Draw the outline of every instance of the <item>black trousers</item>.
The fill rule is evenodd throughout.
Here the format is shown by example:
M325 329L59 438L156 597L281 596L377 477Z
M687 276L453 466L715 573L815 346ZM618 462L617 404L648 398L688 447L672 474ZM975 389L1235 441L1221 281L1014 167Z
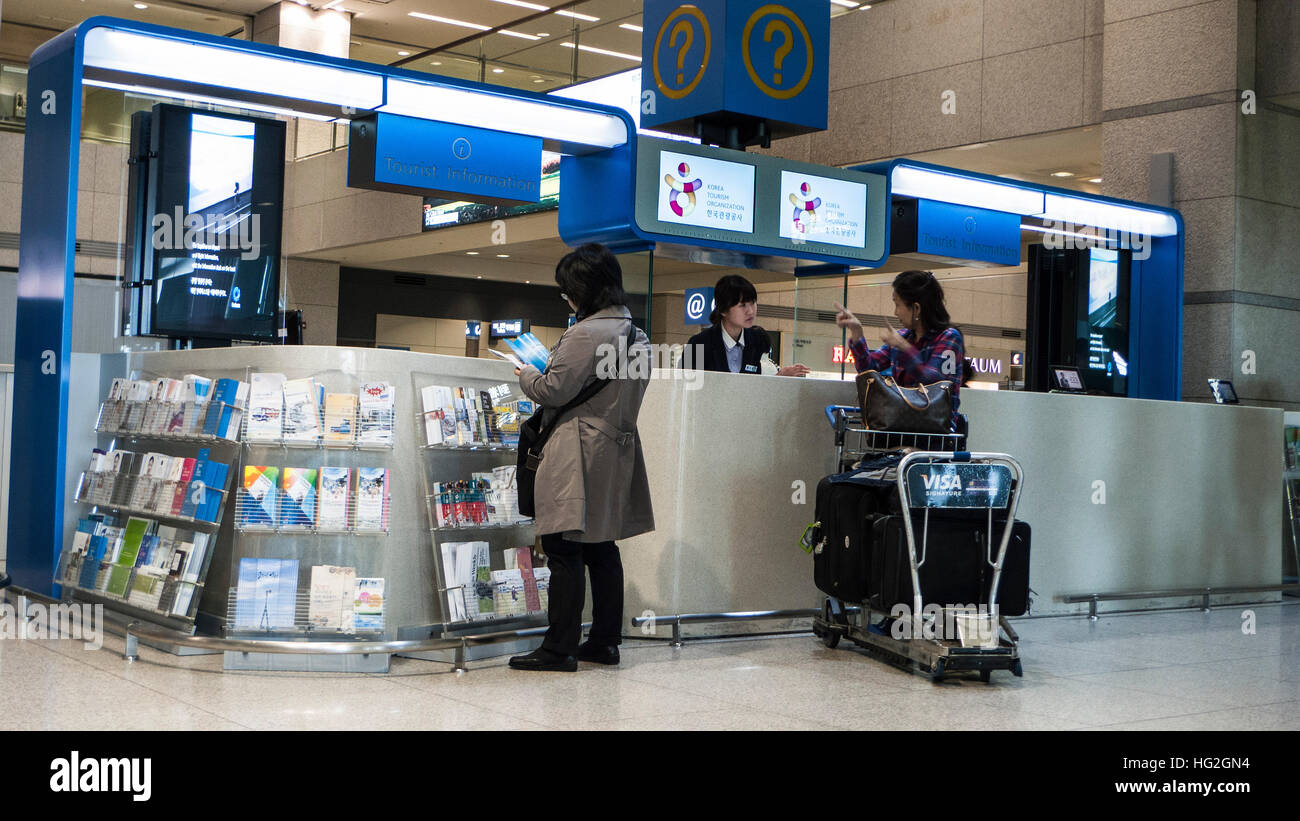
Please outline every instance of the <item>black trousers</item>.
M541 536L551 574L549 588L548 619L549 627L541 647L562 655L575 655L581 639L581 623L585 600L586 581L584 567L590 572L593 603L593 620L590 637L594 643L613 646L620 644L623 610L624 580L619 550L614 542L582 543L565 540L559 532Z

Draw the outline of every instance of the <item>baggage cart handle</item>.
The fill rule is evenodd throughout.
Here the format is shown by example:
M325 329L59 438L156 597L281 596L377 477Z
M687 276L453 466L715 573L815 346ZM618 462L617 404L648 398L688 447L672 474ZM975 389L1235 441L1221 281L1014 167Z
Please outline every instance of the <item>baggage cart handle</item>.
M1013 473L1013 483L1007 507L1007 519L1001 538L996 562L992 564L994 569L988 599L990 612L996 612L996 603L1001 574L1015 519L1023 477L1023 471L1018 461L1008 454L989 452L968 452L954 453L917 451L905 455L897 467L897 482L909 552L913 587L913 620L919 620L923 611L923 600L918 571L925 558L923 553L919 562L916 540L912 520L912 507L906 479L908 468L919 462L985 462L1005 465ZM930 508L926 506L921 550L924 550L928 536L928 521ZM993 507L989 506L989 545L991 549Z
M832 428L838 428L839 420L843 418L845 414L858 411L857 406L831 405L825 406L825 413Z

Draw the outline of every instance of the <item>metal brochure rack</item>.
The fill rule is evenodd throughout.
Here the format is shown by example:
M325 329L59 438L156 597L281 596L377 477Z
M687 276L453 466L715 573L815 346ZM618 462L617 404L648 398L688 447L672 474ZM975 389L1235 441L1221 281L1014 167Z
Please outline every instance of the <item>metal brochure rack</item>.
M107 611L131 620L141 620L191 635L225 512L239 444L239 409L233 404L210 399L203 401L132 399L111 395L99 407L95 425L98 459L94 457L79 477L73 501L87 507L74 535L60 557L55 578L69 598L83 603L103 605ZM179 469L184 459L192 465L205 450L209 461L229 466L223 481L213 484L211 476L167 471L168 463ZM157 383L166 373L131 371L130 381ZM136 454L135 464L111 454ZM223 436L218 424L227 426Z
M391 463L395 447L397 384L338 370L309 373L250 371L246 381L264 386L260 396L251 388L240 459L234 486L230 588L226 614L226 636L233 639L306 642L379 641L386 636L384 601L396 579L384 579L393 492ZM294 655L225 651L225 669L388 672L389 655ZM283 375L285 384L310 387L310 410L291 405L291 390L280 383ZM361 404L363 392L382 397L387 384L387 407Z
M457 387L484 394L502 382L482 378L412 373L413 396L417 409L425 504L435 577L437 623L432 626L430 638L450 639L480 633L530 629L546 626L544 599L535 599L534 595L502 596L492 582L491 571L506 569L508 551L535 546L534 520L520 516L515 507L493 505L490 499L477 499L471 511L454 491L438 491L439 485L468 482L474 475L496 471L498 477L511 475L517 459L517 428L494 435L488 425L486 436L477 435L474 422L461 418L459 431L454 420L447 419L428 391L444 387L454 393ZM447 562L447 554L457 550L449 544L486 543L488 549L477 551L477 558L488 558L490 566L483 566L470 583L458 582L454 568ZM510 643L472 647L470 659L520 652L536 646L540 637Z

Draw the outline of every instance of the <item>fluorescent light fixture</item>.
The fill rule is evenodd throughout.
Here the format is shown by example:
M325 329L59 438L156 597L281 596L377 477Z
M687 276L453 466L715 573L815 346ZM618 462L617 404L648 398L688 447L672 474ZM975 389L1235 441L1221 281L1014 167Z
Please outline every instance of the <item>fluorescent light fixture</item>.
M148 9L148 5L143 3L135 3L133 8L140 10L144 10Z
M85 79L83 85L110 89L152 97L179 99L234 108L308 119L323 122L330 122L336 118L279 107L257 104L243 101L137 85L116 83L92 79Z
M1077 197L1048 193L1045 197L1045 209L1042 214L1043 219L1111 229L1149 236L1173 236L1178 232L1175 218L1169 214L1132 206L1103 202Z
M497 254L496 256L499 258L509 258L510 254Z
M83 64L89 69L101 69L208 85L221 85L231 89L306 101L370 110L382 104L384 97L384 79L382 75L309 63L287 56L249 53L227 47L97 26L86 33ZM240 107L253 108L249 103L237 102Z
M1064 230L1029 224L1022 224L1020 229L1024 232L1050 234L1054 235L1076 237L1086 239L1096 239L1096 235Z
M501 30L496 33L503 35L534 41L542 39L537 35L533 35L525 33L506 30Z
M900 166L893 170L891 178L892 194L922 198L1023 215L1039 215L1044 209L1044 193L1009 185L923 168Z
M471 252L466 252L466 255L479 255L480 252L474 251L469 251Z
M637 25L626 23L624 23L619 25L620 28L640 33L643 32L643 27Z
M1090 178L1087 182L1094 183L1101 183L1103 178L1099 177L1094 177L1096 178Z
M419 12L408 12L408 16L439 23L482 31L488 31L492 27L484 25L437 16Z
M409 56L411 52L403 50L402 50L397 52L398 56Z
M495 74L499 74L504 73L505 69L501 68L493 68L492 71Z
M577 45L576 47L581 51L625 59L640 63L642 59L640 56L593 47L585 45ZM564 42L560 44L569 48L576 48L572 42Z
M379 109L396 114L468 125L511 133L531 134L546 139L602 148L624 145L630 137L625 121L612 114L568 109L550 104L451 87L441 86L394 78L387 82L387 103Z
M1066 178L1075 176L1072 172L1065 171L1059 171L1055 172L1051 172L1051 176L1055 177L1059 177Z
M564 10L560 10L555 12L557 14L588 22L598 22L601 18L575 12Z
M548 11L550 7L539 4L530 2L525 2L525 0L492 0L494 2L539 11Z
M851 0L829 0L832 4L851 9L857 8L860 4Z
M436 66L441 66L443 62L439 61L431 61L431 65Z

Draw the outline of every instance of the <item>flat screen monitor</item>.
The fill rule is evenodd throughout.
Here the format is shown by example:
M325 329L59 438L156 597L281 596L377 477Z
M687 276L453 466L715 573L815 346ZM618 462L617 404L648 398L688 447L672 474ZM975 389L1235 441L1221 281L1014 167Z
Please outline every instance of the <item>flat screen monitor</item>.
M780 215L778 235L789 240L825 243L863 249L866 243L867 188L866 184L782 170L780 174L780 200L777 211Z
M666 150L659 153L660 179L657 218L663 222L750 234L754 233L755 179L755 166Z
M1052 366L1052 382L1055 390L1076 393L1085 393L1086 388L1078 368L1071 366Z
M160 103L148 119L150 153L148 178L143 183L147 199L144 231L136 232L135 241L147 246L136 256L141 262L140 279L139 334L192 339L274 339L277 335L283 193L285 123L265 118L237 116Z
M1127 395L1129 323L1128 311L1129 295L1130 251L1094 247L1085 250L1086 275L1080 278L1081 285L1086 285L1086 293L1081 293L1079 303L1082 308L1077 318L1081 329L1078 341L1079 363L1086 373L1085 378L1091 388L1115 395Z

